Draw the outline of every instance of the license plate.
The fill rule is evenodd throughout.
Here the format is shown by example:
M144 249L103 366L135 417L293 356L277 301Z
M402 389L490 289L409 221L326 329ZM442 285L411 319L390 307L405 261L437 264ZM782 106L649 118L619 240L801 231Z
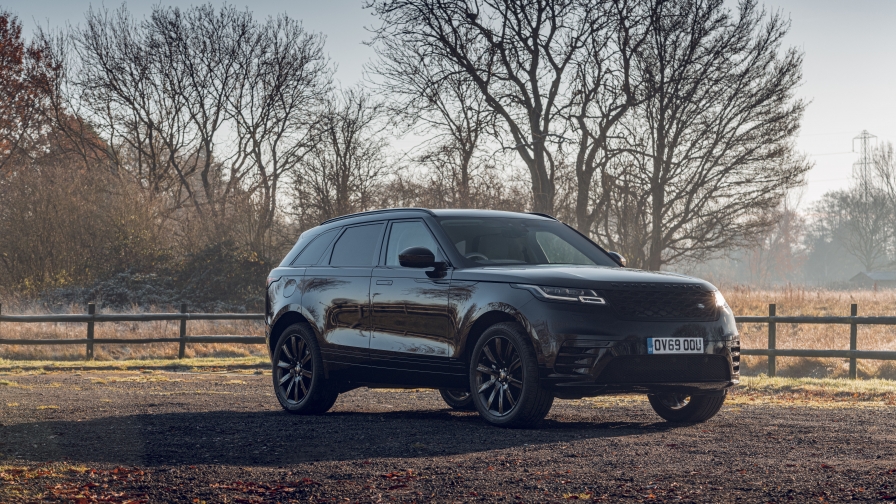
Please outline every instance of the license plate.
M703 353L703 338L647 338L648 354L671 354L694 353Z

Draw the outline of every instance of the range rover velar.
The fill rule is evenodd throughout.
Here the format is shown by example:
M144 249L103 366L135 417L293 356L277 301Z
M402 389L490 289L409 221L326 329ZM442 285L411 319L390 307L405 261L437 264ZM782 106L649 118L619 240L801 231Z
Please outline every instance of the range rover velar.
M330 220L302 234L291 251L268 276L266 298L266 331L276 397L287 412L309 414L326 412L340 393L360 387L422 387L439 389L446 403L453 408L475 410L490 424L515 427L534 425L546 416L555 398L579 398L605 394L642 393L661 417L672 422L703 422L720 411L728 389L739 382L739 338L732 312L721 293L710 283L683 275L626 268L620 254L608 252L571 227L547 215L471 210L391 209L354 214Z

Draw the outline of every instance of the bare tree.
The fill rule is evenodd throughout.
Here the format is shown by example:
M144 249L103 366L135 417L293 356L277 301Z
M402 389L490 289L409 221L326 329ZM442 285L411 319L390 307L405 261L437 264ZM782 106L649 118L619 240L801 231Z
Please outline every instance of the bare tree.
M250 44L241 44L236 63L237 80L229 97L228 112L234 126L236 151L229 164L236 170L248 172L243 188L252 196L258 222L257 231L251 238L255 250L261 252L269 246L263 243L275 222L275 218L280 209L281 184L285 184L288 175L299 168L305 156L315 148L320 138L318 122L332 120L332 104L325 101L331 90L332 71L323 51L323 38L319 35L307 33L299 23L283 15L267 21Z
M826 193L814 208L814 233L828 241L837 243L858 260L867 272L889 264L890 235L893 227L893 216L885 195L879 188L871 188L868 192L860 184L850 189Z
M618 163L612 183L625 182L625 189L614 189L639 202L635 208L645 211L643 226L627 226L628 233L641 233L640 238L619 238L638 248L623 251L635 258L634 265L655 270L668 263L688 258L697 259L744 245L775 223L769 218L788 190L800 184L811 165L794 152L794 141L806 103L793 96L801 80L802 55L794 49L782 50L780 46L790 24L778 14L768 15L751 0L741 2L736 14L724 7L722 0L682 1L663 2L654 10L649 41L636 56L638 78L645 87L646 101L625 119L625 142L631 142L630 157ZM620 236L613 226L630 216L617 214L604 219L603 235Z
M611 114L619 112L618 105L608 105L602 108L590 106L608 88L607 74L590 67L595 57L603 62L608 29L613 31L618 13L629 13L623 2L571 0L537 0L522 2L495 0L444 2L436 0L372 0L368 4L384 22L376 32L374 43L382 60L393 62L396 67L419 69L418 74L431 83L424 90L435 89L441 81L458 74L473 84L500 124L502 134L499 139L505 149L515 151L529 171L534 212L554 212L555 180L563 156L562 145L575 137L566 136L570 127L578 128L598 111ZM603 147L607 125L598 119L594 128L581 135L582 167L590 155L592 161ZM577 83L576 79L589 79L588 83ZM631 88L624 88L621 94L626 96Z
M370 68L371 73L382 79L374 85L390 97L389 112L400 126L412 134L424 137L413 156L416 161L430 170L429 184L434 192L431 207L487 207L490 203L481 197L487 192L483 186L489 170L496 168L489 156L482 153L486 135L494 129L494 115L475 85L463 74L447 70L434 61L427 65L421 64L421 56L415 47L393 46L393 58L382 59Z
M800 271L806 259L806 249L804 245L806 222L805 216L796 210L794 203L786 198L779 207L771 210L774 214L768 218L776 223L764 233L757 236L754 245L743 251L751 285L768 285L798 280Z
M386 154L387 142L381 134L384 128L383 108L365 91L358 89L350 89L332 94L314 130L316 141L313 149L302 159L293 175L292 191L294 203L291 212L299 222L301 228L308 228L330 218L371 208L378 201L377 191L388 172L389 163Z
M156 61L156 53L150 48L150 35L145 28L132 19L123 7L115 12L89 10L86 15L86 26L72 32L74 58L70 61L72 67L68 74L77 80L75 93L81 93L91 113L90 119L109 146L109 154L116 166L129 172L153 194L166 193L178 195L178 184L173 165L183 156L184 142L178 106L168 104L162 76L169 72L166 64Z
M638 55L644 48L651 33L652 14L662 5L663 1L614 1L602 9L589 10L589 20L592 25L592 34L587 39L586 49L575 57L572 101L566 113L570 126L570 134L576 137L571 152L575 177L574 219L579 230L590 235L595 229L595 225L616 193L610 192L614 187L610 171L614 161L624 150L613 144L620 133L616 128L633 109L647 98L648 87L635 78L634 67ZM598 187L594 186L594 176L600 177Z
M873 173L873 185L877 186L885 193L891 204L895 213L896 211L896 153L892 142L886 142L875 149L872 155Z
M259 254L266 248L265 237L271 228L277 208L278 185L284 174L295 168L310 147L312 119L330 85L331 69L323 51L323 36L306 32L299 22L283 16L256 22L249 11L206 5L186 9L155 7L147 20L135 21L124 7L115 12L90 10L85 27L75 32L79 69L78 85L85 95L117 166L133 174L153 193L171 195L178 209L186 204L214 228L228 228L226 214L233 208L233 198L242 200L248 195L259 214L248 243Z

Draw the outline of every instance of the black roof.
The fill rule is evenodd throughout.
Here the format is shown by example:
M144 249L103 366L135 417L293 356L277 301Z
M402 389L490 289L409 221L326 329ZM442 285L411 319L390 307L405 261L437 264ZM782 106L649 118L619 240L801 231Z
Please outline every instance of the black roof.
M422 208L392 208L390 209L384 209L354 213L330 219L321 223L322 225L353 218L372 216L394 213L425 213L433 216L442 217L495 217L518 218L522 217L529 218L542 218L556 220L555 218L549 215L540 213L525 213L491 210L465 209L435 209L437 210Z
M420 208L393 208L391 209L384 209L361 212L336 217L322 222L321 225L327 224L338 221L357 217L361 217L396 212L421 212L428 213L431 215L435 215L431 210Z

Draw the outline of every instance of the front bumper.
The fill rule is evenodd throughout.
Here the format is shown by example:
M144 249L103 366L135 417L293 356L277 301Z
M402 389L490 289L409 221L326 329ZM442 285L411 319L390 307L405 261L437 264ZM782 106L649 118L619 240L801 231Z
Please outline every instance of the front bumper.
M574 398L605 394L626 393L657 393L670 391L696 393L719 393L739 383L739 361L740 353L739 340L704 341L704 354L676 354L648 355L646 345L646 339L636 337L621 341L610 341L593 338L572 338L565 341L553 361L553 367L542 369L542 384L560 397Z

